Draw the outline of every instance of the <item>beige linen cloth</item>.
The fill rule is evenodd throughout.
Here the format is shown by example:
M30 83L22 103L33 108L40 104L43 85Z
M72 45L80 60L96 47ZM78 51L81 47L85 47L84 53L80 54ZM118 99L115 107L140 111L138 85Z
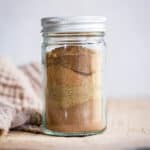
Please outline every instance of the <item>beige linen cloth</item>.
M26 130L34 132L41 132L40 128L42 117L41 118L42 111L41 90L41 76L40 65L36 63L30 63L30 64L18 67L8 60L0 56L0 135L2 135L7 134L10 129L25 130Z

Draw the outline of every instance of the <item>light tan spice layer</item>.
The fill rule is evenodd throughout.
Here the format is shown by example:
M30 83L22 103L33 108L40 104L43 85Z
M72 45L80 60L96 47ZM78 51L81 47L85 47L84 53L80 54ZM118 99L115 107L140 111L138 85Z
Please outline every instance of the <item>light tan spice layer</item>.
M101 72L101 58L99 54L90 49L84 47L78 46L69 46L65 47L60 47L53 50L47 53L46 59L47 65L47 78L46 101L46 114L47 128L58 131L71 132L86 131L95 130L99 130L103 127L102 118L102 108L101 77L102 77Z
M54 100L59 105L64 108L65 108L78 104L80 104L87 101L91 99L95 99L100 100L101 98L101 92L100 87L101 89L101 83L98 82L96 74L86 76L79 73L77 73L69 69L67 69L59 65L52 65L48 67L49 72L48 73L47 79L48 83L47 88L47 95L49 98L47 99Z

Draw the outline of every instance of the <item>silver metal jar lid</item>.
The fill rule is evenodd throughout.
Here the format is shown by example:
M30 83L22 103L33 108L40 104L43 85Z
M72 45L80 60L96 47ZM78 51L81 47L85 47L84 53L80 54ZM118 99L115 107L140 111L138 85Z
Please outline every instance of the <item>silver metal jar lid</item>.
M57 33L74 32L105 32L105 23L106 19L105 17L95 16L74 16L70 17L53 17L43 18L41 19L42 27L43 27L42 32Z

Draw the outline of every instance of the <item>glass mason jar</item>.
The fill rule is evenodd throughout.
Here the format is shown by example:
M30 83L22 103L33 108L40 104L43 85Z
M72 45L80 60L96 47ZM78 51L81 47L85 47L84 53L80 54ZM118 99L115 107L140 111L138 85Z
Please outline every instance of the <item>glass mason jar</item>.
M43 129L46 134L60 136L80 136L91 135L95 134L100 133L106 128L106 106L104 90L104 71L105 41L104 43L105 27L104 23L106 18L95 16L83 16L81 17L58 17L42 18L42 25L43 29L42 32L43 37L42 50L42 56L43 78L43 97L44 101L43 124Z

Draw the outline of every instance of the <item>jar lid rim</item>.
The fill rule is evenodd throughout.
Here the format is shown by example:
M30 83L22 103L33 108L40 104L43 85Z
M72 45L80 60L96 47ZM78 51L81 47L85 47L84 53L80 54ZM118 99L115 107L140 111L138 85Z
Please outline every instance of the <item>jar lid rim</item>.
M41 19L41 24L43 28L42 32L53 32L51 33L58 32L95 32L93 31L101 32L105 32L105 27L106 17L98 16L64 16L60 17L46 17Z

